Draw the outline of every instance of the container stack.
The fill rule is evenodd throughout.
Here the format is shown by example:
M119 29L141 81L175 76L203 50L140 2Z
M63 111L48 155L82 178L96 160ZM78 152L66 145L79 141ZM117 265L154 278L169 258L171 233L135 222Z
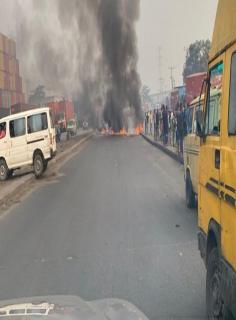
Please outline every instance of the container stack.
M16 44L14 40L8 38L0 33L0 109L10 109L12 105L20 103L25 103L25 98L22 87L22 79L20 75L19 68L19 62L16 56Z

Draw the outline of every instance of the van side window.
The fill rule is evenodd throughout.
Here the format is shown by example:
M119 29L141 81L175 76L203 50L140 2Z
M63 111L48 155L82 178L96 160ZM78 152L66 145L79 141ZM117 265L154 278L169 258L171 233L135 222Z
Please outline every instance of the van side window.
M220 126L221 98L222 85L223 71L223 67L224 69L223 61L212 68L210 72L210 84L208 88L207 104L206 108L205 131L206 135L219 135L220 131Z
M27 124L28 132L29 134L45 130L48 128L47 113L40 113L42 114L38 114L30 116L27 119Z
M235 52L232 56L231 65L231 75L230 84L229 103L228 123L228 131L229 135L236 135L236 89L236 54Z
M9 125L10 129L10 137L14 138L17 137L25 135L25 118L21 118L17 119L10 121Z
M2 122L4 123L0 123L0 140L3 139L6 135L6 122Z

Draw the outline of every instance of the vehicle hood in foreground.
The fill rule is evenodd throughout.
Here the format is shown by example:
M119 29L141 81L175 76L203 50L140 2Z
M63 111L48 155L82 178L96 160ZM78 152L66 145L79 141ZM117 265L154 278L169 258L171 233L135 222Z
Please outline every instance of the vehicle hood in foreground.
M47 297L42 297L28 298L4 301L0 301L0 319L23 320L35 320L33 319L42 320L46 319L48 320L52 319L73 320L147 320L144 314L138 310L135 306L125 301L117 299L107 299L87 302L75 296L49 296Z

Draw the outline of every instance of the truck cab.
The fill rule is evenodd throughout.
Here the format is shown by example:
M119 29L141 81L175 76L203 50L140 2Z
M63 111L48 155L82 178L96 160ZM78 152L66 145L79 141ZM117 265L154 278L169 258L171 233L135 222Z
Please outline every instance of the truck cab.
M212 48L210 54L208 75L205 88L204 109L204 119L203 126L198 125L198 134L200 138L199 169L198 202L198 221L199 227L198 240L200 252L207 268L206 285L206 299L208 318L213 319L236 319L236 313L236 198L236 0L219 0L212 43ZM217 99L211 99L217 92Z

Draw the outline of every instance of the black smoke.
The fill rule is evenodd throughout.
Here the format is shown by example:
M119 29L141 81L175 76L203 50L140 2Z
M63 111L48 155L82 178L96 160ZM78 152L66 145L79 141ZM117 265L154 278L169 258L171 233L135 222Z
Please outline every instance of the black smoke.
M25 77L34 86L40 83L57 93L72 97L80 102L80 105L92 115L95 107L95 101L101 101L104 108L104 120L117 132L125 126L124 111L129 107L137 123L141 120L140 79L137 70L137 43L135 25L139 17L140 0L31 0L31 10L25 10L23 3L18 0L16 11L18 27L17 32L18 44Z

